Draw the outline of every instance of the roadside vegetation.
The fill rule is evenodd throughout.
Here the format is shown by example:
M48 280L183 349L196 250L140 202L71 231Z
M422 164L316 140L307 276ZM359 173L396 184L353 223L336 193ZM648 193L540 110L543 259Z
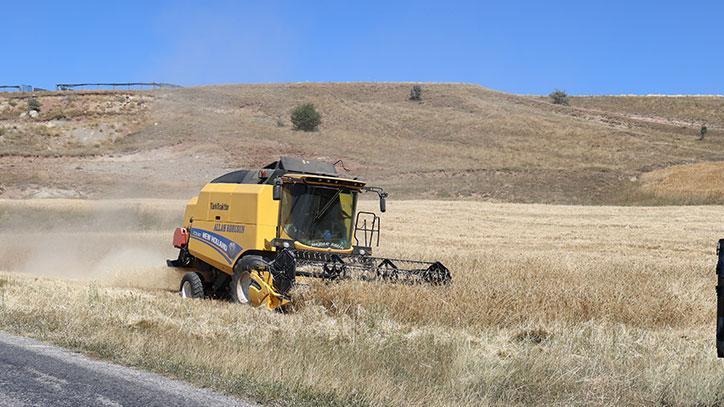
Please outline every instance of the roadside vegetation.
M219 301L188 301L165 289L177 288L158 258L149 264L117 270L108 262L86 264L89 275L73 274L71 279L25 267L32 259L21 255L47 231L12 222L0 232L1 253L9 270L0 277L0 329L45 340L116 362L152 370L238 396L276 405L443 405L617 404L716 405L724 403L724 366L714 356L714 242L724 234L724 227L711 223L721 212L719 207L590 207L426 201L392 201L384 219L381 255L441 260L455 273L451 287L402 286L357 282L327 284L311 280L298 289L292 314L272 313ZM48 219L64 212L72 224L98 218L101 225L122 212L128 223L115 225L113 235L89 227L72 233L66 224L57 236L85 251L117 244L107 254L139 244L171 257L167 233L174 222L172 214L183 202L144 201L100 202L48 201L0 202L0 219ZM58 251L49 242L44 249ZM376 203L364 201L363 208Z

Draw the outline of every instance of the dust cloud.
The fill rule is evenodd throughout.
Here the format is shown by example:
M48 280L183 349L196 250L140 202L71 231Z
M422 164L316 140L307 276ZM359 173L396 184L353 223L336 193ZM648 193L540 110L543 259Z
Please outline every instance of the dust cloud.
M3 260L0 270L53 278L93 281L101 285L176 290L179 279L177 271L167 267L164 260L177 256L169 242L176 220L182 216L183 205L176 201L129 201L27 200L23 201L0 201L0 255Z

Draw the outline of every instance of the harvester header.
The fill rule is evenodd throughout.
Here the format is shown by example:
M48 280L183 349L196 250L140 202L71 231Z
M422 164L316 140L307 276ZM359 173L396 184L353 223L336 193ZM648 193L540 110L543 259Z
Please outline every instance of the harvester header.
M379 245L380 219L374 212L357 211L357 198L360 193L371 192L378 195L381 213L385 211L387 193L378 187L371 187L359 179L339 177L335 165L320 161L284 157L258 170L241 170L230 172L211 181L187 205L182 226L174 231L173 244L179 251L178 259L167 261L169 266L190 269L184 273L180 288L183 297L229 297L235 302L276 309L289 302L297 277L333 280L352 278L398 282L446 284L451 281L450 272L441 263L374 257L372 248Z

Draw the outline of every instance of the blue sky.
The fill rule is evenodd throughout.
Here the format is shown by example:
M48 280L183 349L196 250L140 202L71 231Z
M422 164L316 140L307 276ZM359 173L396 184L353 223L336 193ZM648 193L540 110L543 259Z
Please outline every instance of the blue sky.
M0 26L0 84L24 83L49 88L58 82L99 81L162 81L188 85L222 83L372 81L467 82L513 93L546 94L557 87L574 94L724 94L724 2L708 1L518 1L485 2L481 1L396 2L392 1L196 1L37 1L29 2L4 2Z

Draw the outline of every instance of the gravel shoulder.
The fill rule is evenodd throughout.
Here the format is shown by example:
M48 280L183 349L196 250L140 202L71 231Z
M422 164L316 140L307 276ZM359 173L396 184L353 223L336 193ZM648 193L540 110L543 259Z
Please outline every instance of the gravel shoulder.
M43 405L64 406L240 406L252 406L245 402L155 374L100 361L31 339L0 333L0 404L4 406L39 406Z

